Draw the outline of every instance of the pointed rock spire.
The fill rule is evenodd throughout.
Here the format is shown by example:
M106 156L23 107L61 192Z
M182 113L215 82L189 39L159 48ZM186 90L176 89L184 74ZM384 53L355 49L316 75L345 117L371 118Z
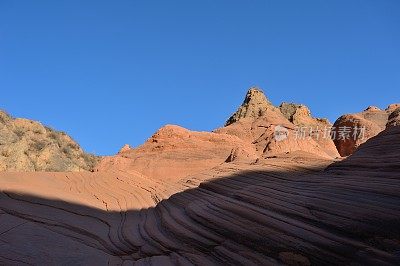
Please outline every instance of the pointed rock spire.
M266 97L264 93L260 88L256 87L251 87L248 91L243 102L236 112L226 121L225 126L227 126L231 124L244 118L257 118L263 115L268 108L276 108L272 104Z
M129 144L125 144L119 151L118 154L119 154L123 153L132 149L132 148Z

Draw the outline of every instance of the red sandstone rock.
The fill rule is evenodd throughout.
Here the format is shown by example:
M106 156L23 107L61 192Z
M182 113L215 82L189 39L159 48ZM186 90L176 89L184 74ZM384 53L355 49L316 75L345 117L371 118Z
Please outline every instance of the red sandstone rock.
M294 139L298 126L324 125L329 122L311 117L310 111L303 105L281 105L281 109L273 106L255 89L249 92L243 105L226 126L211 132L196 132L170 125L163 127L137 149L126 146L116 155L104 158L95 173L60 172L0 173L0 265L104 265L359 265L399 265L400 236L400 155L400 128L397 124L399 109L392 106L384 111L371 107L360 115L343 116L343 123L366 125L377 131L386 129L359 146L352 155L344 159L333 159L336 155L329 144L307 135L305 139ZM389 121L384 120L384 112L388 113Z
M274 107L259 88L250 88L242 104L238 109L228 120L225 127L217 129L212 132L195 132L178 126L168 125L158 131L141 146L133 149L125 149L117 155L103 158L97 167L98 171L120 170L125 171L136 171L148 176L160 179L179 178L201 172L219 165L225 162L230 162L240 160L252 162L258 158L275 156L297 151L303 151L327 158L334 158L339 156L331 138L323 135L325 130L330 128L330 124L325 120L311 117L310 111L304 106L293 108L294 112L288 120L287 115L291 104L282 104L280 108ZM287 137L283 139L276 139L276 126L283 127L287 132ZM307 132L302 137L297 133L299 126L307 126ZM309 129L319 129L320 138L315 137L315 132L311 135ZM282 106L287 106L284 111Z
M400 201L400 158L397 153L400 148L400 127L393 126L367 141L350 157L334 164L318 156L299 151L288 154L284 157L261 159L251 164L239 161L234 161L180 180L159 180L133 172L59 173L0 173L0 263L4 265L15 264L47 265L52 264L101 264L204 265L352 265L398 265ZM160 139L164 133L175 135L171 127L153 139ZM182 135L191 134L184 130L176 129Z
M351 154L363 143L370 138L377 135L380 132L385 129L389 121L389 116L396 108L400 104L391 104L385 110L381 110L377 107L371 106L362 112L353 114L344 115L338 118L334 124L334 129L336 133L335 144L341 156L347 156ZM350 129L350 131L347 137L340 137L340 131ZM395 114L390 118L394 120L388 124L396 124L396 118L393 118ZM360 136L360 128L364 132Z

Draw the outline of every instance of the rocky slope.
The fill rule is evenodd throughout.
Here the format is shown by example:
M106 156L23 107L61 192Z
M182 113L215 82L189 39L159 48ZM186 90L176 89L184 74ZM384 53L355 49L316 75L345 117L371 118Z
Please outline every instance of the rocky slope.
M394 126L399 126L400 124L400 106L392 111L388 117L388 121L386 125L386 128Z
M378 107L372 106L369 107L365 110L359 113L353 114L347 114L338 118L333 125L336 136L334 141L338 151L341 156L347 156L353 153L360 145L370 138L377 135L380 132L384 130L387 126L398 125L400 120L399 115L400 104L391 104L384 110L379 109Z
M92 170L98 160L95 156L85 153L75 141L66 134L44 126L38 122L26 119L18 118L13 118L3 111L0 111L0 171L69 171Z
M250 164L237 161L222 164L200 174L178 180L166 181L132 172L58 173L0 173L0 184L0 263L10 265L32 264L139 265L380 265L398 265L400 246L400 158L397 153L400 148L400 126L391 127L363 144L356 153L345 160L337 163L300 151L276 158L262 158L256 163Z
M330 137L329 132L331 125L328 120L312 117L309 109L303 105L291 103L283 103L278 107L274 106L265 96L261 89L253 87L248 92L243 103L233 115L226 122L225 127L214 130L213 132L232 135L236 136L253 145L258 153L259 157L272 156L298 151L303 151L327 158L334 158L339 156L334 144ZM276 135L283 132L284 137Z
M141 146L133 149L125 146L116 156L104 157L96 167L96 171L113 171L118 170L126 172L135 171L139 172L150 177L159 178L164 180L181 178L216 166L224 162L230 155L232 151L238 149L246 153L248 161L255 161L257 157L254 149L251 144L247 143L235 136L205 132L199 132L191 131L181 127L172 125L167 125L159 130Z
M372 107L360 117L377 125L382 131L359 146L352 155L344 159L337 159L338 153L332 140L316 133L325 134L322 128L330 127L329 121L312 117L308 108L303 105L284 103L275 108L258 88L252 88L239 108L228 120L225 126L212 132L195 132L176 126L168 125L160 129L142 145L136 148L125 145L117 155L103 158L94 172L0 172L0 265L281 265L400 265L400 144L399 108L394 105L383 112ZM45 162L44 151L54 154L68 143L75 143L66 135L44 127L40 123L1 115L3 142L28 149L26 156ZM31 153L32 145L42 139L47 141L35 158ZM83 153L79 148L68 165L76 165ZM305 136L298 138L300 128L313 128L303 132ZM67 160L59 154L61 161Z
M225 127L217 129L213 132L234 135L253 145L260 156L271 156L298 151L303 151L329 158L334 158L339 156L332 140L329 135L330 123L325 119L313 118L310 111L306 106L296 104L282 103L279 108L272 105L272 103L266 98L261 90L257 88L251 88L247 94L243 103L235 113L228 120ZM277 133L284 134L285 136L277 138ZM257 98L252 101L252 97Z
M97 171L106 171L118 169L125 172L136 171L151 177L170 179L174 179L198 173L219 165L225 162L240 161L251 163L263 157L270 157L299 151L303 151L326 158L334 158L339 156L335 146L329 135L324 137L324 131L332 126L325 120L311 117L310 111L304 106L282 104L280 108L273 106L260 89L254 87L249 89L242 104L238 109L227 121L225 126L210 132L197 132L188 130L178 126L168 125L162 128L142 145L136 148L130 148L126 146L116 155L103 158L96 168ZM285 136L277 137L278 130L282 130ZM305 128L302 135L298 134L300 126ZM295 112L289 117L288 112ZM292 109L288 110L292 105Z

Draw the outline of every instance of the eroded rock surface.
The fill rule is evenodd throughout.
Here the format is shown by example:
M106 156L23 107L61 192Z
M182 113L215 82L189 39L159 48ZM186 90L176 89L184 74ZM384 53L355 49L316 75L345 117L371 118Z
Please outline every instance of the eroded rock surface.
M0 111L0 171L84 171L93 169L98 160L95 156L84 152L76 142L64 132L57 131L43 125L39 122L20 118L13 118L3 111Z
M375 136L386 128L387 125L396 125L398 120L398 116L395 109L400 105L398 104L391 104L384 110L379 109L378 107L372 106L361 112L360 113L344 115L338 118L333 125L336 136L334 141L338 151L341 156L347 156L351 154L363 143L370 138Z
M312 117L307 107L295 104L282 104L280 108L275 107L257 90L251 89L230 124L211 132L194 132L178 126L168 125L160 129L142 145L135 148L124 146L117 155L103 158L95 172L0 172L0 265L252 265L400 265L400 126L396 126L399 109L394 104L384 111L372 107L356 117L382 131L369 139L347 158L337 158L338 152L332 149L333 142L323 142L312 134L300 139L295 138L298 128L329 125L328 121ZM2 141L15 138L15 129L22 127L28 140L50 133L42 125L23 120L18 120L2 115L0 122L5 125L4 130L12 130L14 134L3 134Z
M181 127L173 125L167 125L160 129L142 145L133 149L125 149L115 156L104 157L96 169L99 171L120 170L128 172L132 170L154 178L175 179L201 172L201 171L215 167L222 163L230 156L232 149L238 149L247 153L249 160L256 160L257 158L255 151L252 145L235 136L220 134L209 132L201 132L191 131Z
M229 118L224 127L216 129L212 132L197 132L173 125L168 125L161 128L141 146L134 148L125 147L116 155L103 158L96 169L100 171L105 171L118 169L124 171L136 171L151 177L170 179L174 179L196 174L219 165L225 162L240 161L251 163L263 157L279 156L283 154L299 151L308 152L326 158L335 158L339 156L335 146L329 135L323 132L332 127L327 120L312 117L308 108L302 105L295 105L293 113L288 117L288 112L293 112L289 105L286 113L282 108L287 105L282 104L281 109L274 106L259 88L250 88L242 104L234 114ZM280 128L286 131L287 136L283 138L276 138L277 130ZM300 135L298 131L300 126L306 126L304 134Z
M82 264L194 265L310 265L398 265L400 261L398 254L400 247L400 158L397 153L400 148L400 127L391 127L368 141L353 155L343 161L334 163L318 156L300 151L288 154L284 157L262 158L255 163L229 162L194 176L168 182L134 173L115 172L77 173L4 173L0 174L0 211L2 219L0 226L0 264Z
M248 91L243 102L236 112L226 121L225 126L227 126L231 124L239 121L243 119L257 119L257 118L265 115L267 110L275 110L276 108L272 104L266 97L264 93L261 89L256 87L251 87Z
M386 123L386 128L394 126L399 126L400 124L400 107L397 107L399 108L393 110L390 115L389 114L387 125Z
M216 130L213 132L234 135L254 145L260 157L261 156L273 156L290 152L299 151L303 151L315 154L324 157L334 158L339 156L336 148L329 134L331 126L328 120L316 118L312 117L309 109L304 105L289 103L283 103L277 108L268 100L260 89L250 89L245 98L244 102L228 121L235 121L229 123L224 127ZM283 128L287 133L287 137L282 139L275 138L277 128ZM241 115L250 113L252 115Z

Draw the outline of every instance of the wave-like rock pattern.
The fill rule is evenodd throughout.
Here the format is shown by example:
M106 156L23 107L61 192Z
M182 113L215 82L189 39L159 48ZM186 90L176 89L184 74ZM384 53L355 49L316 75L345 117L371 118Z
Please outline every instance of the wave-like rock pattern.
M326 264L395 265L400 263L400 158L398 154L400 147L400 127L392 127L362 145L354 155L343 161L334 163L302 153L292 154L282 157L260 159L256 164L226 163L211 170L167 184L138 174L121 172L93 173L61 173L1 174L0 215L0 264L22 265L26 264L43 265L60 264L107 265L273 265L282 263L292 265Z

